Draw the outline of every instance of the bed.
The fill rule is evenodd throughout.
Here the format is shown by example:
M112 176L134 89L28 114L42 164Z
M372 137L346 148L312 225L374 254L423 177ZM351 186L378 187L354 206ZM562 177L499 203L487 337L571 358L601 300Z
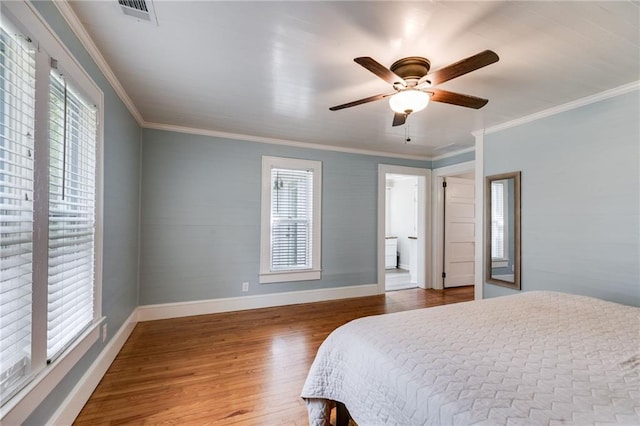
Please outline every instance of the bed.
M301 393L307 405L310 426L329 426L329 410L337 403L344 404L353 420L361 426L389 424L406 425L430 425L609 424L640 425L640 309L587 297L554 292L529 292L516 295L363 318L350 322L332 332L320 347Z

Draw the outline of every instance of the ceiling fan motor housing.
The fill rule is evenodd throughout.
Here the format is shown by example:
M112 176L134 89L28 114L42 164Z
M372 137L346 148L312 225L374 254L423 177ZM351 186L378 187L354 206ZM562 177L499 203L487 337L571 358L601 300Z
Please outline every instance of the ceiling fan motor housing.
M390 70L405 80L418 80L427 74L430 69L430 61L423 57L412 56L400 59L391 65Z

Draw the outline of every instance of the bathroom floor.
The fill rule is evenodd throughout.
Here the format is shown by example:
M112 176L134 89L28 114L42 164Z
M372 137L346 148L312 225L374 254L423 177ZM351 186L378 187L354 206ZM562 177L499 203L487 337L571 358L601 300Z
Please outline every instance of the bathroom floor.
M414 288L418 287L416 283L411 283L410 278L410 274L409 270L398 268L394 269L389 269L385 271L385 287L386 291L392 291Z

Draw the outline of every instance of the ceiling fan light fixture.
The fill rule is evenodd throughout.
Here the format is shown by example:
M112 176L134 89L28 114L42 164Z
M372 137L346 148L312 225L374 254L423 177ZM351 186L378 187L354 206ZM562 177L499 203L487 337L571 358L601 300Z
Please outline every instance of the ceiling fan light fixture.
M431 96L427 93L416 89L408 89L398 92L389 98L389 105L392 110L398 113L406 113L407 111L414 113L423 110L428 104Z

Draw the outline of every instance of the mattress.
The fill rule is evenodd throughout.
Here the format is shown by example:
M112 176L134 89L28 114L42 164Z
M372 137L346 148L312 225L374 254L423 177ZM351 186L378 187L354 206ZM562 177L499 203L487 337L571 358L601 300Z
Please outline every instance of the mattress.
M363 318L348 323L330 334L319 349L302 391L308 409L310 426L328 425L328 413L333 401L343 402L358 425L525 425L640 424L640 309L587 297L553 292L528 292L516 295Z

